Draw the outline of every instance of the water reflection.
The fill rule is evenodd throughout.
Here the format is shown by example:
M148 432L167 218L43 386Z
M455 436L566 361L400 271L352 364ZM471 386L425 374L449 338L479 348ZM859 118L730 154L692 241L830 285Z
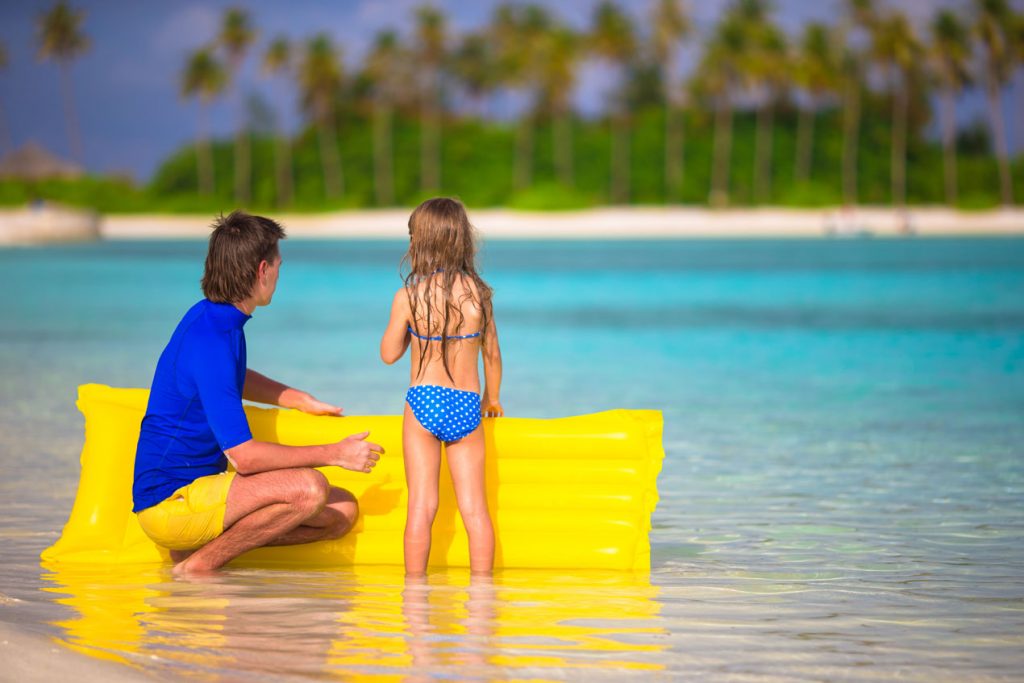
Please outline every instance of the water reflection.
M486 579L471 578L467 571L436 572L425 579L406 581L398 567L359 567L329 572L234 569L204 580L175 580L163 566L87 568L47 565L43 573L44 590L62 595L55 601L70 608L70 617L54 623L65 645L89 656L116 661L158 675L180 675L213 680L245 673L285 678L386 676L409 682L445 679L488 680L500 677L563 678L598 673L640 674L664 669L666 630L659 613L658 590L646 576L600 573L577 575L536 571L507 571Z

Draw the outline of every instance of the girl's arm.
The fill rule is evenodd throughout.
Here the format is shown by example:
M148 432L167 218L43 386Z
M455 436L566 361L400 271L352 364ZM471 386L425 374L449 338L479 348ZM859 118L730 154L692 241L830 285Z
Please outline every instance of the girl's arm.
M502 374L502 362L498 336L493 316L489 321L482 348L482 352L485 380L481 403L481 412L484 417L500 417L504 415L499 396Z
M409 324L409 306L408 297L405 288L401 288L396 292L393 302L389 321L381 341L380 350L381 359L387 364L393 364L403 356L410 343Z

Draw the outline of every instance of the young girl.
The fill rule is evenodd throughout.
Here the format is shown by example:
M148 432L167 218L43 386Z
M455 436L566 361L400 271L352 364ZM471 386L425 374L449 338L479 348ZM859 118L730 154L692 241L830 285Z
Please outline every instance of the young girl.
M476 272L474 231L461 202L447 198L434 198L421 203L409 218L410 247L403 260L411 270L393 300L390 319L381 342L381 356L385 363L395 363L411 344L411 381L404 410L403 445L408 495L408 511L404 537L406 574L421 575L426 571L431 541L431 528L438 506L438 485L442 443L445 447L459 510L468 534L471 572L488 573L493 567L494 535L486 500L484 435L480 425L481 416L503 416L499 395L502 364L491 304L492 291ZM478 363L482 354L485 383L481 396Z

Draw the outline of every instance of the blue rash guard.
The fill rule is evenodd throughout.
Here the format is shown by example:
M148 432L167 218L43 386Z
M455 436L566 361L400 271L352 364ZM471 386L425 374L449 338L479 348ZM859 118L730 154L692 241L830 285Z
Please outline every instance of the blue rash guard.
M133 493L134 513L162 502L178 489L201 477L219 473L228 469L224 451L253 438L241 403L246 371L246 346L243 327L250 317L231 304L217 303L204 299L193 306L181 320L158 361L145 417L142 422L135 462Z

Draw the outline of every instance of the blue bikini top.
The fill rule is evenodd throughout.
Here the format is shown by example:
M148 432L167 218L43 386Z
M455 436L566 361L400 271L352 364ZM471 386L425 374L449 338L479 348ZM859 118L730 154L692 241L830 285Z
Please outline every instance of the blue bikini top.
M411 334L419 339L427 341L443 341L444 337L440 336L424 336L417 333L409 326L407 329ZM446 338L449 340L458 340L479 337L481 333L479 331L474 333L463 335L450 335Z
M414 331L410 325L407 328L411 334L421 340L430 341L443 341L445 337L439 336L423 336ZM482 332L477 332L464 335L449 335L446 339L453 340L458 340L474 338L480 336ZM444 272L444 268L439 268L434 271L428 277Z

